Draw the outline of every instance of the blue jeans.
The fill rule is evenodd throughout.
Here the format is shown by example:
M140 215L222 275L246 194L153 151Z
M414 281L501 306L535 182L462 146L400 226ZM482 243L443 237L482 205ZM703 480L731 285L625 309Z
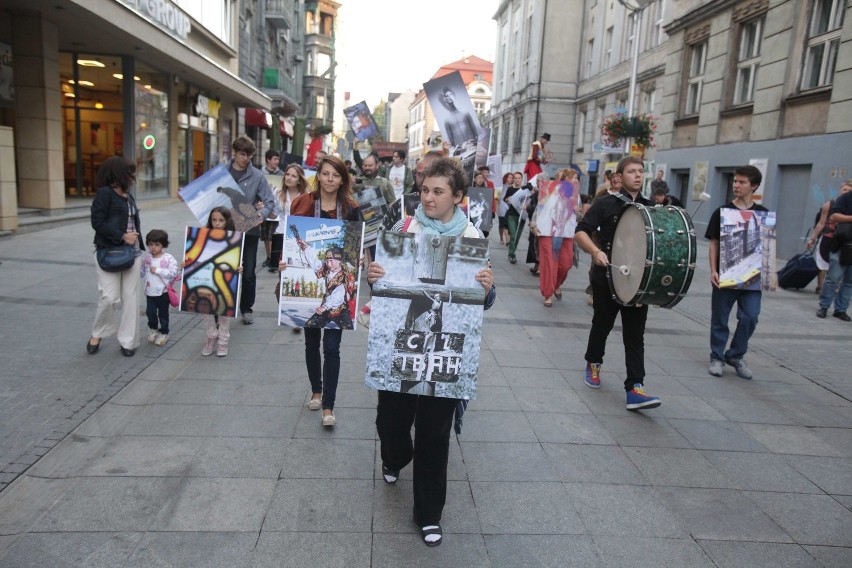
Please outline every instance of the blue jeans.
M831 253L829 266L819 299L820 308L828 309L834 301L834 313L846 312L852 295L852 265L844 266L840 264L839 259L840 251ZM839 287L839 293L835 290Z
M333 409L335 401L340 369L340 353L339 349L343 331L339 329L306 328L304 330L305 342L306 364L313 394L322 393L322 409ZM322 337L322 358L320 354L320 345Z
M723 289L713 287L711 303L711 359L717 359L723 361L731 360L736 361L743 358L748 349L748 342L756 327L761 306L761 290ZM729 336L728 320L732 309L735 302L737 306L737 318L738 322L729 349L725 351Z

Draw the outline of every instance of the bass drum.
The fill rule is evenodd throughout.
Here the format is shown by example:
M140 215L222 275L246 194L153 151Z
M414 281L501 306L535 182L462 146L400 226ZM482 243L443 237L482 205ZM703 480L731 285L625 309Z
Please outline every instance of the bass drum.
M612 245L611 264L606 271L614 299L619 303L626 306L649 304L667 308L675 306L685 295L691 283L696 265L696 239L694 227L691 219L684 209L675 206L653 207L633 203L625 206L618 219Z

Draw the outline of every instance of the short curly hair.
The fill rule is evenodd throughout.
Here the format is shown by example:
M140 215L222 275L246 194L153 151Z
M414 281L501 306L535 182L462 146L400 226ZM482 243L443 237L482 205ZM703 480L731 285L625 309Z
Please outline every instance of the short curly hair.
M467 175L456 160L449 158L439 158L427 166L423 173L423 178L436 177L442 177L446 179L454 196L466 196L468 185Z

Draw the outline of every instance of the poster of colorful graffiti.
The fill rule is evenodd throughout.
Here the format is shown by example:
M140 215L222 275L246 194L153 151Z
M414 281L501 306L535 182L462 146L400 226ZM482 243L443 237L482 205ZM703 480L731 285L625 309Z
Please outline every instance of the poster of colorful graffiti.
M777 287L776 256L776 212L757 211L722 208L720 220L719 288L736 288L752 290L775 291Z
M364 233L364 223L309 217L287 216L285 222L284 259L288 267L280 274L280 296L278 324L282 326L309 327L337 329L355 329L355 318L358 308L358 288L360 280L360 255L363 247Z
M195 227L187 227L185 233L184 258L186 265L183 271L180 290L180 311L234 317L238 315L238 301L241 285L241 276L239 269L242 263L243 233L239 232Z
M380 231L378 235L376 261L385 269L385 276L373 284L367 354L366 385L373 389L449 398L472 399L475 395L480 350L485 290L475 279L476 272L487 266L488 240L459 237L443 237L418 233L404 234Z
M378 128L374 119L365 101L362 101L352 106L345 108L343 111L356 138L362 142L377 135L378 133Z
M243 191L230 173L226 165L219 164L178 191L181 197L201 225L206 226L210 212L214 207L223 206L231 210L236 230L244 232L263 222L251 200L247 199Z
M578 205L579 193L578 182L560 181L548 181L540 183L536 216L536 225L542 236L573 238L577 222L575 210Z

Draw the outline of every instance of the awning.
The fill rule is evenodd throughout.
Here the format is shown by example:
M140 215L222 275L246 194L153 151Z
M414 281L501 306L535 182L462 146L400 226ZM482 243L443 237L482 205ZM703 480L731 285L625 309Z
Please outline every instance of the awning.
M286 136L290 138L294 138L294 130L293 125L289 118L279 117L279 131L282 136Z
M266 129L270 129L272 126L272 115L268 112L262 109L254 108L245 108L245 123L247 127L257 127Z

